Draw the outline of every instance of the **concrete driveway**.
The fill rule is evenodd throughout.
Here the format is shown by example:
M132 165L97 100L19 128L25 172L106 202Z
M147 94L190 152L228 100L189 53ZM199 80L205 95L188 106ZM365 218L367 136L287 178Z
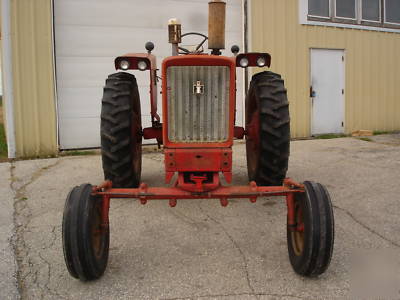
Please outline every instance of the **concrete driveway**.
M105 276L96 282L83 283L70 277L64 264L61 241L61 224L64 202L70 188L85 182L98 183L102 180L101 160L99 156L71 157L0 164L1 246L0 277L1 299L88 299L341 299L352 297L361 299L361 292L400 299L400 191L400 141L400 137L393 135L373 143L350 138L298 141L292 142L289 176L299 181L312 180L326 184L331 194L334 206L336 233L334 253L330 268L324 275L315 279L305 279L293 273L288 259L286 241L286 207L282 198L264 198L254 204L241 200L231 201L227 208L222 208L216 200L179 201L176 208L171 209L166 201L154 201L144 206L133 200L112 200L111 205L111 244L109 264ZM142 180L152 185L163 185L163 156L159 153L144 154ZM234 146L234 184L247 184L247 176L244 143Z

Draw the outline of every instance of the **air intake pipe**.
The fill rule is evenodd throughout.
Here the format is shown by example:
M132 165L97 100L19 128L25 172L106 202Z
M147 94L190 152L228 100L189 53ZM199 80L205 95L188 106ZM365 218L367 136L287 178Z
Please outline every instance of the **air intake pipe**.
M179 42L180 44L182 39L181 34L181 24L179 20L175 18L171 19L170 19L168 23L169 41L172 45L172 54L173 56L178 55L179 48Z
M221 55L221 49L225 49L225 27L226 7L226 3L222 0L213 0L209 2L209 13L208 36L208 48L212 50L212 54L217 55Z

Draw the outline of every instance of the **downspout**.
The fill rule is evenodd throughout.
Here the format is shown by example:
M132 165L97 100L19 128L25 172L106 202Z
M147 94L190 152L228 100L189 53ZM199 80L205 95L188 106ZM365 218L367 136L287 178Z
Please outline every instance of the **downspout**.
M52 57L53 69L54 91L55 110L56 122L56 140L57 146L58 152L60 147L59 130L59 124L58 103L58 90L57 75L56 54L55 33L55 15L54 0L51 0L51 18L52 16L51 25L52 47Z
M16 137L15 133L14 110L14 101L13 80L12 57L12 50L11 27L11 0L2 0L2 6L1 13L2 19L1 23L2 31L2 50L4 89L3 89L5 105L6 126L6 132L8 151L8 158L12 159L16 157Z

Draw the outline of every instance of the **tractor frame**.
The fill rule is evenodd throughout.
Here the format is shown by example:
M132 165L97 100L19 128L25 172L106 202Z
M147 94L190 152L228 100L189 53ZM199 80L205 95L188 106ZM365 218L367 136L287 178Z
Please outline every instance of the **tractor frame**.
M224 208L229 204L229 199L246 199L254 203L261 197L279 196L286 198L287 212L287 236L289 259L295 272L304 276L317 276L326 271L331 260L334 240L334 217L329 193L323 185L308 181L300 183L286 177L290 148L290 129L289 106L284 81L280 75L269 71L260 72L253 76L246 98L246 123L244 127L235 126L236 104L236 68L271 67L271 56L267 53L239 53L239 46L231 47L233 57L221 56L221 49L225 49L225 2L221 0L210 0L209 5L209 37L199 33L181 34L181 25L175 18L169 21L169 41L172 45L172 55L162 61L162 76L158 77L156 57L151 53L155 45L149 41L146 45L147 53L132 53L117 57L114 62L116 70L129 71L134 70L149 71L149 83L151 127L142 128L140 101L136 76L126 72L118 72L107 77L102 101L101 128L102 159L105 181L97 185L84 184L73 188L67 197L64 210L62 231L64 256L67 268L71 276L84 280L92 280L102 277L107 265L110 239L109 224L110 201L114 198L137 199L143 205L152 200L168 200L170 207L176 207L178 200L193 199L218 199ZM159 147L163 145L165 176L166 187L152 187L140 180L141 169L142 139L156 139ZM235 139L246 139L246 149L249 184L241 186L232 185L232 147ZM179 46L181 38L188 35L202 36L203 40L193 51ZM196 128L198 134L183 138L168 126L179 119L185 120L175 126ZM157 111L158 79L162 79L163 124ZM168 111L178 100L181 107L188 105L197 109L176 109L177 114L169 116ZM173 84L168 84L169 73L179 69L181 75L176 77ZM205 111L206 104L210 113L195 118L203 122L193 122L195 115ZM211 54L203 54L202 46L207 39ZM208 121L222 118L210 132L205 129L212 126ZM192 74L184 79L183 71ZM215 127L219 135L214 135ZM222 175L227 185L222 183ZM207 135L213 138L204 139Z

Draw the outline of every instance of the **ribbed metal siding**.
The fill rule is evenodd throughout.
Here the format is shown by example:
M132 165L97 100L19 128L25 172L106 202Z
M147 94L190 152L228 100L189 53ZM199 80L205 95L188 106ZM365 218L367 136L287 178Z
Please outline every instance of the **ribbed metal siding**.
M321 26L301 25L299 21L299 1L289 0L251 0L251 27L251 37L250 50L257 52L266 51L272 55L272 65L271 70L281 74L285 81L290 103L291 123L291 132L293 137L305 137L310 135L311 107L309 94L310 82L310 48L345 49L345 132L350 133L355 130L366 129L387 131L394 130L400 130L400 59L399 51L400 47L400 33L394 33ZM254 67L254 72L262 71Z
M14 97L14 112L15 122L17 157L30 157L52 155L58 152L57 135L56 112L54 94L53 58L52 19L52 0L18 0L11 1L12 37L12 47L13 55L12 59L13 69Z
M219 142L226 141L229 136L229 87L230 83L229 72L229 67L223 66L179 66L168 68L167 73L168 99L168 137L170 141L175 142L187 143L206 142ZM193 87L198 80L204 87L204 94L193 94Z

